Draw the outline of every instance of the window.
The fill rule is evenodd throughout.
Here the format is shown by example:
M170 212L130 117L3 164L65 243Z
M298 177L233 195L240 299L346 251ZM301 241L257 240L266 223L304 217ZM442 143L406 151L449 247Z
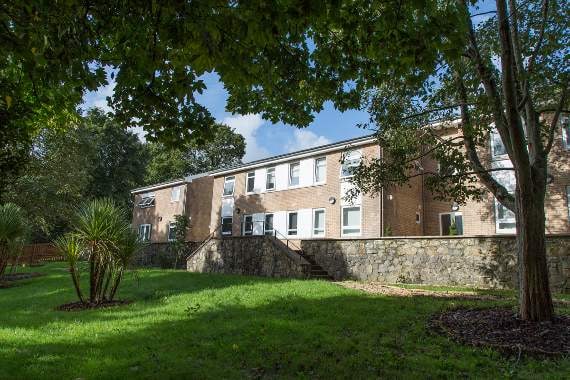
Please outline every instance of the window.
M295 186L299 185L300 164L301 163L297 162L295 163L291 163L289 166L289 186Z
M315 171L314 175L315 183L324 183L326 180L326 157L321 157L323 158L319 158L315 159Z
M155 198L154 193L145 193L144 195L143 193L141 200L138 204L139 207L142 208L153 207L155 204Z
M232 235L233 218L231 217L222 217L221 230L221 234L224 236L228 236Z
M463 227L462 214L457 212L450 213L440 213L440 232L441 236L448 236L463 235Z
M180 185L171 189L171 202L178 202L180 197L181 189Z
M492 158L501 158L501 157L506 155L507 154L505 146L498 132L499 131L493 130L491 133L490 137L491 141L491 150Z
M360 165L361 159L361 151L352 151L346 153L343 158L341 164L341 178L349 177L353 176L356 168Z
M152 225L150 224L140 224L139 227L138 233L140 241L146 242L150 241Z
M242 232L244 236L249 236L253 234L253 216L251 215L245 215L244 217L243 226L243 230Z
M324 236L325 234L325 210L323 209L316 209L314 210L313 211L313 236Z
M495 199L496 221L496 233L516 233L516 225L515 214Z
M274 218L274 214L265 214L264 233L266 235L273 235L274 231L273 222Z
M246 184L246 193L253 193L255 188L255 172L249 172L247 173Z
M298 213L296 212L290 212L289 211L287 220L288 222L287 227L287 231L288 235L297 235L297 231Z
M566 116L567 117L562 117L560 118L560 122L562 129L562 131L563 145L566 150L570 150L570 117Z
M234 194L235 180L235 176L225 177L224 183L223 196L230 196Z
M276 177L275 176L275 169L274 167L272 168L268 168L266 172L266 190L274 190L275 188Z
M360 235L361 231L360 222L361 224L361 209L358 205L357 207L344 207L342 210L342 235L347 236L356 236Z
M176 230L175 226L176 226L174 222L170 222L168 226L168 241L171 241L169 242L176 240Z

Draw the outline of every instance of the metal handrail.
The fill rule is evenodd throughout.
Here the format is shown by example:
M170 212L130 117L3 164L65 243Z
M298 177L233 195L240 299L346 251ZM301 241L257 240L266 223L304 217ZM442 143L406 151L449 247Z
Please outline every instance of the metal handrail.
M222 224L219 224L214 231L211 232L200 244L200 245L189 254L186 256L186 260L193 255L210 241L214 238L217 232L222 228Z

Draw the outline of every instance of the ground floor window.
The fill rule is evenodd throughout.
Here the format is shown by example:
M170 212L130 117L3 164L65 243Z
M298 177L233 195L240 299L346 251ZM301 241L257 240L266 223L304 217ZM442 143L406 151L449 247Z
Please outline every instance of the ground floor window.
M139 238L140 240L146 242L150 241L152 225L150 224L142 224L140 225L139 226L138 232Z
M168 226L168 241L172 242L172 241L176 240L176 226L174 222L170 222Z
M233 218L231 217L222 217L221 228L221 234L225 236L229 236L232 235Z
M287 227L287 231L288 235L297 235L298 214L297 212L290 212L288 213L287 222L288 220Z
M352 207L342 207L342 236L357 236L361 234L361 210L360 206L356 206Z
M313 236L317 236L321 237L325 235L325 210L323 209L317 209L313 210Z
M264 229L264 234L267 235L273 235L274 233L273 220L274 222L274 214L265 214Z
M516 233L516 221L514 212L510 210L504 206L499 202L495 199L496 223L496 233Z
M463 223L462 214L458 212L453 212L449 213L440 213L440 232L441 236L446 236L463 235Z
M249 236L253 234L253 215L245 215L243 221L243 225L242 232L244 236Z

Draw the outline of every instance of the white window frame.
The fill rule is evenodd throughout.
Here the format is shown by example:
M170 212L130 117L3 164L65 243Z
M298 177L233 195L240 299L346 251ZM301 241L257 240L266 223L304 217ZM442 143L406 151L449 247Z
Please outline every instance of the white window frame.
M150 242L152 233L152 224L144 223L146 224L140 224L138 228L138 235L140 240L144 242ZM146 233L145 232L141 233L141 230L148 230L148 238L145 239L146 235Z
M235 187L236 177L234 176L226 176L228 177L224 177L224 183L222 191L222 197L231 197L234 195L235 191ZM231 194L225 194L226 183L228 182L232 182L232 190Z
M275 214L273 213L265 213L264 218L264 223L263 228L264 226L264 235L266 235L270 236L274 235L275 229L274 223L275 219ZM272 227L272 229L267 229L267 216L269 216L270 214L273 218ZM268 233L269 232L271 233Z
M343 167L345 167L345 163L344 162L348 156L353 154L358 153L359 156L358 161L358 165L351 165L347 167L357 167L361 164L362 160L362 150L358 149L355 150L352 150L342 154L340 165L340 172L339 176L341 179L346 178L351 178L355 175L354 174L348 175L343 175ZM356 159L352 159L350 160L354 160Z
M167 239L169 242L175 241L176 240L176 236L173 238L170 237L171 230L175 230L175 222L169 222L168 226L168 230Z
M312 222L311 226L312 234L313 237L318 237L320 238L325 237L326 233L326 209L324 208L316 208L318 209L313 209L312 214ZM316 217L315 216L317 212L321 212L322 211L324 216L323 221L324 225L322 227L322 233L319 234L315 233L318 230L315 226ZM321 230L320 228L319 231Z
M233 234L233 217L231 216L225 216L221 218L221 225L220 232L222 236L232 236ZM230 226L231 224L231 228L229 232L225 232L223 231L224 219L230 219L231 221Z
M299 215L298 211L288 211L286 215L287 215L286 224L287 230L287 234L288 236L297 237L298 235L299 219ZM296 214L297 218L296 219L296 227L295 229L291 229L290 226L290 215L292 214ZM295 234L291 234L290 232L295 230Z
M516 219L514 216L511 218L500 220L499 219L499 211L500 203L495 197L494 201L495 219L496 233L499 234L516 234ZM503 229L499 228L500 223L514 223L515 227L507 229ZM501 206L504 207L506 206Z
M255 171L251 171L246 173L245 189L245 193L247 194L251 194L255 193ZM248 188L250 179L253 180L253 184L251 192Z
M182 188L181 186L176 186L171 189L171 202L179 202ZM176 193L176 197L175 195Z
M141 201L137 204L139 208L143 209L146 208L155 206L155 194L150 192L148 193L143 193L141 196Z
M243 215L242 234L242 236L253 236L254 227L253 222L254 224L253 215L254 214L246 214L248 215ZM249 232L251 233L246 234L246 218L251 218L251 229Z
M327 160L326 156L321 156L323 157L318 157L314 159L314 169L313 167L314 184L322 184L326 183L327 169ZM324 163L324 178L320 181L317 180L318 166L317 162L319 161L323 161Z
M300 185L301 169L301 165L300 161L296 161L288 164L288 187L292 188L301 186ZM297 184L292 184L292 168L293 166L297 166L298 170L297 180Z
M363 214L362 205L347 205L341 207L341 211L340 215L341 221L340 225L341 231L341 236L345 237L352 237L361 236L362 234L362 222ZM346 208L358 208L360 211L360 216L359 225L357 226L344 226L344 209L348 209ZM344 233L345 229L357 229L358 227L359 232L357 233Z
M463 215L461 211L457 211L453 212L445 212L439 213L438 219L439 225L439 235L442 236L450 236L448 235L443 235L442 216L443 215L450 215L450 224L451 222L451 217L456 218L454 217L458 215L461 216L462 220L462 233L457 235L458 236L463 236L465 231L465 226L464 222L465 222Z
M568 135L570 131L570 117L568 116L560 116L560 122L562 133L562 146L563 146L565 150L570 150L570 136L568 136ZM567 128L565 128L565 123L567 126Z
M265 190L268 191L274 191L276 187L276 168L274 167L270 167L266 169L266 181ZM273 187L271 188L268 187L269 181L269 172L272 171L273 175Z
M504 146L504 142L503 142L499 133L494 127L490 132L489 138L491 155L491 159L494 160L502 160L508 158L508 155L506 151L506 146L505 149L505 153L501 154L495 154L494 139L498 138Z

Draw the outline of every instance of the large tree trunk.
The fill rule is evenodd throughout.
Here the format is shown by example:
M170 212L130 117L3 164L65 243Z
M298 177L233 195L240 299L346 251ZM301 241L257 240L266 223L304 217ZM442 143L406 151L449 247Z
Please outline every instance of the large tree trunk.
M545 191L540 189L530 189L518 188L515 195L517 227L517 245L519 264L520 308L521 318L525 320L538 321L544 321L551 320L553 315L553 306L549 283L546 255L545 221L544 200Z

